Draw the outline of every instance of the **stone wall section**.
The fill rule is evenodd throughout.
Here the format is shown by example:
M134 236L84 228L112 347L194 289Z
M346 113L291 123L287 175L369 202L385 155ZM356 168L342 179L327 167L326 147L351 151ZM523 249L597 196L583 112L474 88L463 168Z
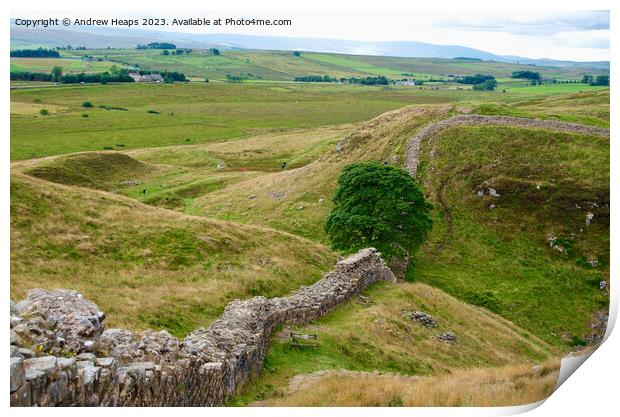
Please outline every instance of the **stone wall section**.
M223 313L209 328L196 330L180 341L165 331L146 331L137 333L120 329L104 329L105 314L93 303L76 291L66 290L47 291L39 289L30 290L26 299L16 304L11 301L10 404L17 406L220 406L242 386L260 373L272 332L281 323L303 324L322 316L374 283L383 280L393 281L394 277L376 250L370 247L338 262L335 269L314 284L300 289L290 296L274 298L255 297L246 301L237 300L228 304Z

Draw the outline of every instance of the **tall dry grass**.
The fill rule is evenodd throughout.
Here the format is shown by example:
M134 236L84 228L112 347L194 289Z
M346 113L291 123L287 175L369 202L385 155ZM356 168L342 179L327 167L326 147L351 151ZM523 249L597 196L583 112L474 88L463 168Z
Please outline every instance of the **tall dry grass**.
M310 384L299 384L299 376L296 381L299 389L254 405L269 406L369 406L373 407L400 406L416 407L421 406L439 407L448 406L511 406L533 403L545 399L552 394L559 374L559 362L555 361L544 364L536 370L530 365L524 365L499 368L487 368L464 370L459 370L447 375L431 377L413 377L386 374L380 375L336 371L319 378L310 378Z

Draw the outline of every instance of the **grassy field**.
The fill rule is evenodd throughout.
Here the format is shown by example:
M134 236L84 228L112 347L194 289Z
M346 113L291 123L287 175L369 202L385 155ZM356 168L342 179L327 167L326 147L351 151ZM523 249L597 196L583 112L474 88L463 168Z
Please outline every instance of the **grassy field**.
M192 83L188 84L160 85L145 84L36 87L11 91L11 160L26 159L88 150L95 151L111 148L135 149L149 147L206 143L234 138L244 138L256 133L342 124L358 123L390 110L413 104L429 104L458 103L463 106L477 107L484 103L510 104L548 98L552 94L543 87L534 87L528 94L446 90L420 90L407 88L304 84L268 84ZM601 108L594 121L604 125L608 112L608 94L602 93L596 108L583 102L586 113ZM578 121L589 122L575 109L566 108L562 112ZM81 107L86 100L94 104L92 108ZM42 108L49 110L49 115L38 114ZM560 89L554 94L562 95Z
M10 72L33 72L50 73L54 66L58 66L62 67L64 73L95 73L109 71L114 64L120 69L125 65L109 61L90 61L77 58L10 58Z
M73 86L11 90L12 107L29 105L61 107L65 109L52 115L26 114L20 110L11 116L11 159L25 159L123 145L124 149L132 149L159 146L204 143L233 138L243 138L253 133L361 122L389 110L413 103L442 103L458 99L456 92L435 92L358 86L287 85L209 84L140 85L136 84L107 86L103 85ZM94 108L82 108L83 101L92 101ZM122 110L107 110L98 106L118 107ZM472 93L471 98L481 95ZM150 109L160 114L149 113Z

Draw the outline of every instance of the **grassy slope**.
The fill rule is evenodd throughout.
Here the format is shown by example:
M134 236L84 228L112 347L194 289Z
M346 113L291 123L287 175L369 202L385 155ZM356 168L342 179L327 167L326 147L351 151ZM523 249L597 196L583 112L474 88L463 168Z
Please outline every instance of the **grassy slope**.
M608 301L598 289L599 281L607 279L609 270L609 139L604 137L501 127L466 127L444 131L432 144L423 143L420 176L422 184L436 205L435 226L433 234L419 255L416 265L410 272L410 279L421 281L445 290L466 301L487 307L556 345L570 343L572 337L584 338L590 334L589 319L591 314L606 307ZM477 196L475 192L484 187L494 187L501 197ZM559 244L568 249L565 254L552 249L546 239L557 235ZM589 227L584 224L587 212L595 213L595 219ZM592 268L586 261L598 260L600 266Z
M312 324L294 329L302 333L315 333L319 335L319 347L315 349L302 349L291 347L287 338L276 335L268 353L263 373L255 384L251 385L231 403L241 405L276 396L294 375L328 369L348 369L358 371L369 371L378 370L410 375L432 375L447 374L458 368L494 367L519 364L531 364L545 361L557 352L540 340L509 322L484 310L466 304L435 288L422 284L407 284L395 285L386 283L373 286L363 294L372 299L372 303L364 304L355 301L339 307L333 312ZM421 310L434 316L438 324L437 328L427 328L402 316L403 312ZM455 345L435 340L435 333L453 331L459 339Z
M259 294L269 296L281 295L318 279L332 266L336 256L323 246L297 237L272 230L182 215L144 205L126 198L88 189L63 186L32 178L16 172L11 179L11 298L20 300L30 288L74 288L98 303L108 315L108 325L133 328L167 328L179 337L199 326L206 326L221 312L226 303L235 298L245 298Z

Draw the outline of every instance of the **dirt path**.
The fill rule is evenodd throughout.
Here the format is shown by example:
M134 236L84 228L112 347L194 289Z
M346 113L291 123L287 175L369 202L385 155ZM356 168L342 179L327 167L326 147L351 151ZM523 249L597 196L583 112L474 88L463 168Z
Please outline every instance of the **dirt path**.
M458 115L438 122L429 124L418 132L407 145L405 157L405 166L409 173L414 177L416 176L419 160L419 150L422 140L433 138L440 131L448 128L462 126L499 125L518 127L549 129L588 134L595 134L609 136L610 132L609 129L577 124L563 122L552 120L545 120L505 116L463 115Z

